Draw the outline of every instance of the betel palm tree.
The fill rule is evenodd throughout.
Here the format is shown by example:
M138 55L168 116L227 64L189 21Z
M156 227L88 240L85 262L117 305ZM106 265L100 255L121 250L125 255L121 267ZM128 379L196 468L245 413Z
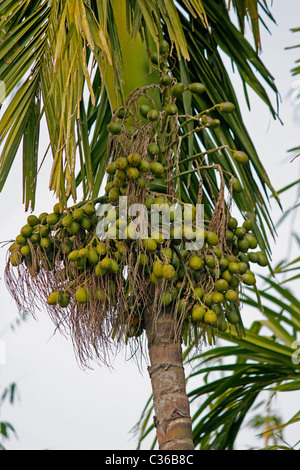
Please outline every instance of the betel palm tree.
M0 78L9 98L0 121L0 190L4 186L19 147L23 142L23 186L25 209L34 208L39 161L39 132L41 119L45 117L49 134L49 148L41 163L51 154L53 162L49 185L60 201L51 214L30 218L12 246L6 276L8 285L19 304L29 303L32 307L40 295L58 326L69 329L80 360L84 363L91 359L105 359L111 343L135 341L145 327L148 343L157 432L161 449L193 449L191 422L182 366L181 341L199 341L202 331L212 337L217 331L215 318L205 323L193 321L189 310L197 302L207 311L208 301L204 304L199 293L200 281L210 285L204 293L209 294L219 273L214 262L234 248L224 236L232 200L253 231L252 238L269 257L268 233L275 234L267 203L270 194L277 197L242 119L237 98L222 59L222 51L230 58L240 75L248 102L247 85L266 103L275 119L276 114L264 86L276 92L274 80L244 36L245 18L251 18L256 49L260 47L259 22L264 14L273 19L266 2L250 1L246 3L232 2L240 24L240 31L233 24L224 1L148 1L132 0L21 1L5 0L0 6L1 41L0 50ZM199 275L185 265L184 245L172 244L171 255L159 254L160 264L167 266L169 279L177 269L174 289L164 280L161 286L150 267L140 267L158 258L149 252L149 245L130 244L130 235L121 249L119 243L104 245L98 242L92 227L98 222L93 203L107 201L117 204L109 193L116 181L116 156L127 167L130 151L131 181L136 173L139 178L139 192L132 181L123 188L126 195L158 196L164 193L164 202L197 205L201 194L206 227L210 233L204 245L211 262ZM158 148L151 146L154 163L162 165L166 179L146 175L144 184L132 156L143 157L144 168L149 166L149 145L158 143L162 145ZM243 331L237 301L227 302L231 314L239 317L237 331ZM68 200L76 200L78 186L83 192L83 201L67 209ZM105 197L98 199L107 170L109 178ZM210 314L224 316L223 308L211 304ZM231 293L238 285L242 275L239 271L233 278ZM236 255L238 242L233 228L233 235ZM177 317L180 300L184 315ZM114 255L126 271L122 274ZM86 260L91 253L96 257L96 268L93 259ZM260 255L260 263L266 264L265 257ZM184 298L178 298L178 290L184 293ZM152 173L159 172L157 164Z

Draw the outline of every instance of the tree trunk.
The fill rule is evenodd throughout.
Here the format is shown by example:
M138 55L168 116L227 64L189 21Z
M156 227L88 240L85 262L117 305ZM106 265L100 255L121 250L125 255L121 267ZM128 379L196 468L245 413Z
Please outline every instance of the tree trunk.
M172 324L173 320L169 310L165 310L155 319L150 309L145 316L145 325L148 341L148 345L150 361L150 365L148 369L152 385L154 409L155 413L154 422L156 428L158 441L160 450L193 450L194 446L192 436L192 427L189 406L189 401L186 393L185 382L185 377L182 359L182 350L180 340L174 340L173 329Z

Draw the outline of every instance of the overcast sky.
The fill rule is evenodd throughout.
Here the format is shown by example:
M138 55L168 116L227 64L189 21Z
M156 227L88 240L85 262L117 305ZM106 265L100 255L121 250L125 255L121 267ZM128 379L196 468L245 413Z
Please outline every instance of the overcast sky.
M4 285L3 274L6 250L2 249L0 253L0 339L6 343L6 363L0 366L0 387L16 381L18 388L18 399L14 407L6 406L2 409L1 418L11 422L16 428L19 438L8 441L7 448L11 450L74 449L133 449L136 445L130 430L136 423L151 391L146 365L140 371L135 362L120 354L111 370L96 365L93 370L82 371L75 358L70 340L54 333L54 326L43 311L38 316L38 320L30 319L12 331L10 327L18 316L17 310ZM250 93L252 108L249 113L246 104L242 105L244 118L259 154L275 188L279 189L299 177L299 159L290 164L291 156L287 154L287 150L300 144L300 100L297 108L298 99L295 92L300 90L300 79L291 77L290 71L300 54L300 49L295 51L284 51L286 47L300 42L300 34L291 34L290 28L300 26L300 4L295 0L275 1L272 11L277 21L277 26L271 25L272 36L263 31L263 61L275 78L281 95L280 115L284 125L273 121L266 107ZM5 189L0 195L1 212L0 241L7 240L15 237L26 220L22 203L22 186L21 161L19 156L19 168L14 167ZM50 210L55 201L48 191L49 166L45 166L40 175L36 213ZM299 408L299 393L286 394L275 404L284 418L289 419ZM290 226L286 224L279 229L277 243L273 244L274 262L279 261L288 251L288 237ZM239 447L246 447L254 443L250 432L244 432L239 441ZM296 436L300 434L299 427L292 428L286 435L288 443L293 444ZM295 191L282 198L284 209L288 209L293 204ZM240 100L243 104L242 89L237 75L234 79ZM275 223L282 214L274 204L273 213Z

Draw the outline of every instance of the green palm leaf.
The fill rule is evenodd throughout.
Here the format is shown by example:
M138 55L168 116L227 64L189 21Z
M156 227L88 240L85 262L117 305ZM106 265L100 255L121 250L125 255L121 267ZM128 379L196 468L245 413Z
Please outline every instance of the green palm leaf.
M81 183L85 189L83 193L95 196L102 183L104 150L101 144L101 168L96 164L95 143L90 126L95 122L90 119L81 99L83 91L86 87L90 97L89 111L92 116L103 116L103 122L97 121L104 136L106 117L102 111L108 108L108 95L99 94L98 84L109 77L124 98L132 87L127 69L128 54L122 57L120 46L120 37L124 38L128 32L117 28L115 14L118 0L107 2L91 1L61 2L57 0L49 4L42 0L14 2L7 0L1 4L1 55L0 78L5 84L8 95L25 79L20 93L7 109L0 122L0 141L3 145L1 157L0 180L4 185L23 136L31 121L27 119L31 96L41 96L43 106L35 125L39 125L42 114L46 116L52 152L53 164L50 186L63 201L70 195L76 198L76 186ZM238 103L218 51L220 45L237 66L243 81L254 89L276 115L261 83L252 72L253 67L276 93L273 79L243 36L233 25L223 2L180 1L177 6L173 1L126 0L127 27L133 39L141 36L147 45L148 54L163 36L158 26L160 17L165 30L164 34L173 41L178 58L191 59L188 63L181 61L180 80L188 67L189 73L185 78L200 80L208 84L209 103L231 99L237 106L237 118L226 117L221 131L214 136L216 143L230 143L246 150L265 191L267 186L275 194L254 149L250 138L240 119ZM238 173L248 192L248 203L240 197L236 198L241 212L253 212L256 203L259 207L259 218L273 231L266 206L248 169ZM37 174L23 191L26 208L33 206ZM98 82L93 84L90 68L93 62L100 73ZM23 152L23 167L36 171L28 159L29 152ZM230 38L241 43L239 55L226 39ZM257 201L249 207L249 193L254 190ZM198 102L188 105L197 110L202 103ZM216 63L206 60L205 54L210 54ZM195 190L197 181L190 175L188 183L194 180ZM193 151L190 138L189 156ZM221 30L214 27L217 23L222 25ZM77 159L80 163L79 171L76 165ZM263 246L263 233L259 238ZM28 182L28 174L22 179ZM232 142L231 131L236 141ZM227 152L223 152L223 163ZM65 29L66 21L70 27ZM124 82L124 70L127 74ZM89 144L86 137L89 133Z

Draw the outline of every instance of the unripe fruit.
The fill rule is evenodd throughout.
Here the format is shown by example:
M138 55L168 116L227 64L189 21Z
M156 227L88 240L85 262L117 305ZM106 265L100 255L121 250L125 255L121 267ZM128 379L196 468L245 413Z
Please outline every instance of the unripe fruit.
M248 233L245 235L249 243L249 247L250 249L254 249L257 248L258 243L256 237L251 234Z
M107 252L105 244L101 243L98 243L96 247L96 250L99 256L104 256L108 253Z
M140 115L141 113L142 117L147 118L147 115L148 113L151 109L152 108L148 105L144 104L139 107Z
M209 128L214 129L218 128L219 127L221 123L220 124L220 120L216 119L211 119L213 120L209 121L208 126Z
M15 267L19 266L22 262L22 255L18 252L13 252L10 257L10 261L11 265Z
M151 238L149 238L144 240L143 241L143 245L147 252L153 252L157 250L157 245L156 241Z
M104 302L106 298L106 294L104 290L99 288L99 289L96 290L96 297L99 301Z
M181 83L178 83L174 84L172 88L171 87L171 92L174 97L176 97L180 96L183 92L185 88L183 83L179 82Z
M60 215L62 211L61 210L60 205L61 204L57 203L53 206L53 211L55 214Z
M216 265L215 257L212 255L207 255L205 258L205 263L210 269L214 269Z
M161 54L168 54L170 50L170 46L168 42L164 39L160 42L159 47L159 49Z
M236 151L233 153L233 157L238 163L243 164L244 164L248 163L249 159L248 157L244 152L240 151Z
M72 215L74 220L78 222L79 222L84 218L84 214L85 214L83 209L82 208L78 208L74 210L73 215Z
M226 241L229 242L233 240L235 235L233 231L229 230L227 230L226 233Z
M149 263L149 257L148 255L144 253L140 253L139 261L139 265L142 266L147 266Z
M239 238L241 239L245 237L246 233L246 231L244 227L237 227L235 231L235 235Z
M109 163L106 169L106 171L110 176L111 174L111 176L115 174L117 167L116 169L116 165L115 162L110 162L112 163Z
M62 224L64 227L68 227L72 224L73 220L72 216L70 215L66 215L62 220Z
M47 222L46 223L46 219L48 215L48 213L46 212L44 212L39 215L39 219L42 225L45 225Z
M51 226L53 226L57 224L59 220L59 216L55 213L52 213L48 215L46 221L47 219L47 224Z
M97 264L95 268L95 275L98 276L102 276L106 274L106 270L101 267L100 264Z
M219 267L221 271L225 271L228 268L229 262L226 258L221 258L219 262Z
M162 295L161 299L163 307L164 306L169 306L172 302L173 301L172 294L169 292L164 292Z
M67 292L61 294L61 298L59 300L59 304L62 308L66 308L69 305L70 301L70 296Z
M38 233L34 233L30 236L30 240L33 245L35 245L39 243L40 241L40 235Z
M51 241L50 239L45 237L46 238L41 238L40 243L41 248L45 249L46 250L50 249L51 245Z
M213 304L213 293L209 293L205 295L203 300L205 305L209 307L211 307Z
M213 303L218 304L222 303L224 301L224 297L223 293L219 292L214 292L212 296Z
M226 314L226 319L227 317L228 322L235 325L239 323L239 317L237 313L233 311L231 311Z
M238 272L241 274L245 274L248 268L248 267L247 263L241 262L239 262L238 265Z
M21 246L16 243L13 243L9 248L9 250L11 253L19 249L20 247ZM26 239L25 242L26 244Z
M204 263L202 259L199 256L195 255L190 258L189 263L190 268L194 270L200 270L204 267Z
M135 167L137 167L140 163L142 159L141 155L140 155L137 153L131 153L127 158L127 160L130 166Z
M188 302L184 299L180 299L178 303L177 310L177 314L179 314L180 316L181 313L186 311L188 306Z
M126 169L128 165L128 161L126 157L119 157L115 162L115 164L116 168L120 170L124 170Z
M148 147L148 153L150 153L150 155L158 155L159 153L159 147L157 143L152 142Z
M80 227L78 223L74 221L73 221L70 226L67 227L67 230L70 235L76 235L74 234L78 233Z
M191 316L194 321L202 321L206 312L206 310L205 308L200 306L201 305L198 305L193 308Z
M114 260L109 260L111 261L110 272L113 272L111 273L115 274L119 271L119 267L118 263Z
M206 89L205 87L206 86L201 83L196 82L191 84L190 85L189 83L188 88L192 93L200 95L200 94L204 93Z
M145 200L145 205L148 210L151 210L151 207L154 202L154 197L152 196L147 196L147 198Z
M248 219L247 219L243 222L243 226L248 233L251 229L252 231L253 225L253 224L252 220Z
M152 52L150 56L152 63L155 63L153 64L158 65L161 59L160 55L156 52Z
M126 174L128 178L128 179L132 180L136 180L139 176L139 170L137 168L133 167L129 167L126 172Z
M17 245L21 245L21 246L26 244L27 242L26 237L25 237L21 234L19 234L16 238L16 243Z
M233 185L233 189L235 193L241 193L243 190L242 186L240 182L237 178L234 178Z
M183 219L185 223L190 223L195 220L196 216L196 207L192 205L191 206L187 205L184 206L183 215Z
M208 244L212 246L216 246L219 242L219 239L217 234L213 232L209 231L206 235L206 240Z
M233 276L231 272L227 269L223 271L222 275L222 279L225 279L228 283L232 281Z
M160 285L162 283L163 279L161 276L161 278L157 278L154 274L153 271L150 276L150 280L153 285Z
M230 302L233 302L237 300L238 298L238 292L234 290L229 289L231 290L228 290L225 294L225 299Z
M120 195L120 193L119 188L113 187L109 192L108 197L110 202L118 202Z
M150 167L150 163L146 160L141 160L140 164L138 166L138 170L143 173L149 172L148 171Z
M264 267L268 265L268 260L266 256L263 252L257 252L258 257L258 261L257 262L259 265Z
M222 292L222 293L228 290L228 282L224 279L220 279L216 281L215 287L218 292Z
M170 103L166 106L165 110L167 115L168 115L172 116L178 113L178 109L176 105L172 103Z
M152 122L154 122L158 120L159 118L159 112L157 110L153 109L151 110L147 113L147 119Z
M230 217L228 221L228 227L230 231L231 229L231 231L236 229L238 225L238 223L237 219L236 219L232 217Z
M29 217L28 215L27 221L29 225L33 227L41 222L40 221L35 215L30 215Z
M238 263L234 262L230 262L228 266L228 269L231 274L234 274L239 272L239 267Z
M28 224L24 226L21 229L20 233L25 237L30 237L30 236L33 232L33 227Z
M107 257L106 257L102 259L100 263L100 267L104 270L110 270L112 265L112 261Z
M175 278L176 273L174 267L172 265L168 264L163 266L162 271L163 277L167 280L171 280Z
M120 134L120 133L122 129L122 125L120 123L114 122L110 122L112 123L108 124L107 128L110 133L114 135Z
M160 82L162 86L170 86L172 82L172 78L167 74L165 74L161 76Z
M165 240L165 239L161 232L155 231L157 232L152 232L151 235L154 240L155 240L158 245L161 245Z
M79 288L76 290L75 297L76 301L80 304L82 304L87 303L88 299L88 293L86 289L84 288Z
M62 293L57 291L50 294L47 300L47 303L50 305L57 305L60 301L62 298Z
M245 237L238 240L237 243L239 249L242 253L246 253L248 250L250 246L250 244L247 238Z
M255 285L256 281L255 276L252 272L248 272L242 276L243 283L249 286Z
M220 104L219 109L221 112L226 113L230 113L234 111L235 109L235 105L233 103L229 102L224 102Z
M153 162L152 164L151 162L150 169L151 171L154 175L159 176L163 174L164 172L164 167L161 163L157 162Z
M173 253L171 248L163 248L165 249L161 249L160 252L163 259L163 260L167 261L171 261L173 256Z
M193 292L195 297L198 299L202 299L203 297L203 289L201 287L197 287L193 290L195 291Z
M156 261L153 266L153 271L154 275L158 278L162 278L163 276L163 265L160 261Z
M97 264L99 260L99 256L96 250L93 249L88 251L88 256L87 256L89 264L92 266L96 265Z
M85 204L83 207L84 213L88 216L93 216L91 215L95 214L95 208L93 204Z
M207 310L204 315L204 321L205 323L213 325L216 324L217 320L217 316L215 312L212 310Z

